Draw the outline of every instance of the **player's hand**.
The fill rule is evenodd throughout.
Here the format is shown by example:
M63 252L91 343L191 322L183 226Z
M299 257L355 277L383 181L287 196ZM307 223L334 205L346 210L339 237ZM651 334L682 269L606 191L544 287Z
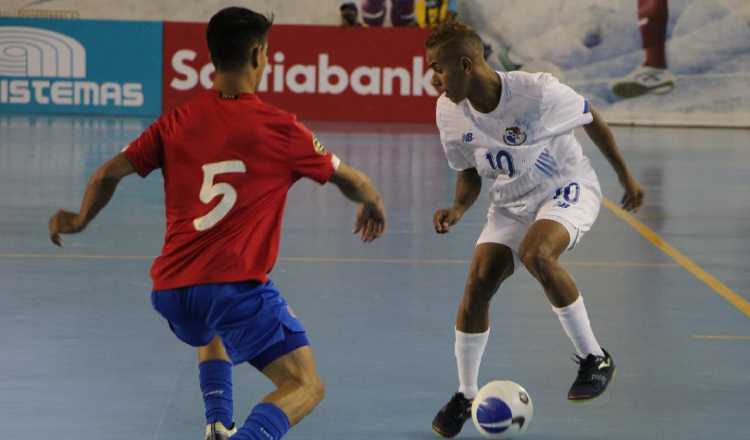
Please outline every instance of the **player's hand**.
M381 236L385 232L386 226L385 212L382 200L372 204L361 204L358 209L357 215L353 232L355 234L359 234L361 238L364 242L370 242Z
M643 203L644 191L638 181L631 176L628 176L620 182L625 190L625 192L621 201L622 209L631 212L637 212Z
M461 218L463 214L459 209L453 208L449 208L447 209L438 209L433 216L433 224L437 233L440 234L448 233L451 226L455 225Z
M62 240L59 234L67 234L76 233L82 231L85 227L81 218L78 213L71 212L62 210L58 210L49 220L48 226L50 239L57 246L62 247Z

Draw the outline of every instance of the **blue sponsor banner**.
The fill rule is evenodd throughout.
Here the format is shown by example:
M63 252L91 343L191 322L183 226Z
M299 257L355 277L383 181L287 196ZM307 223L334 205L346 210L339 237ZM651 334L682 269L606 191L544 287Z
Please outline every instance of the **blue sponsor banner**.
M0 18L0 112L27 113L63 113L125 115L157 115L161 112L162 34L162 22Z

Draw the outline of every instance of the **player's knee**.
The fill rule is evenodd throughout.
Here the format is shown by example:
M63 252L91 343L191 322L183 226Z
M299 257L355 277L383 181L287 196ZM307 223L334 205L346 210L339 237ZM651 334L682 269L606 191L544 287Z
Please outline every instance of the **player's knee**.
M309 380L304 384L304 388L307 395L310 401L313 406L317 406L325 397L326 391L325 385L319 376L315 375L314 377Z
M314 408L322 401L325 396L325 386L320 377L317 373L304 372L304 374L288 377L282 382L276 384L281 388L294 389L306 408L311 411Z
M473 306L490 302L494 292L485 285L483 285L478 281L477 281L467 283L465 294L466 294L466 306L472 308Z
M467 282L466 293L470 302L489 302L497 290L503 278L503 275L496 274L486 270L480 270L471 274Z
M557 265L556 258L553 253L543 247L531 248L523 249L520 254L520 259L529 272L534 276L540 280L544 280L548 279L551 273Z
M320 377L316 372L311 374L307 374L294 380L294 385L301 390L305 397L305 399L311 407L314 407L322 401L325 395L325 385Z

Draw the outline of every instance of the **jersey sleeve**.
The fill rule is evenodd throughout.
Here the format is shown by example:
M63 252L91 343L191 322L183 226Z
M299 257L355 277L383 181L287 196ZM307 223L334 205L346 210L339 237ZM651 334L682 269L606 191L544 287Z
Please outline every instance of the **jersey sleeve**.
M340 162L338 158L327 150L317 139L309 129L293 118L289 135L289 149L292 171L296 177L307 177L321 184L327 182L333 175Z
M440 136L446 158L450 167L451 168L456 171L463 171L476 166L468 161L460 150L454 146L447 140L445 135L441 132Z
M439 130L441 143L450 168L456 171L462 171L470 168L474 168L476 165L469 161L454 141L451 141L448 132L448 130L444 121L445 115L441 110L439 102L436 113L436 123Z
M593 118L588 100L579 94L570 87L561 83L554 77L550 75L545 75L546 83L543 89L541 107L542 123L546 132L552 136L561 135L575 128L592 122Z
M153 170L162 167L163 155L163 145L160 127L161 118L153 123L135 140L126 146L123 151L127 158L141 177L146 177Z

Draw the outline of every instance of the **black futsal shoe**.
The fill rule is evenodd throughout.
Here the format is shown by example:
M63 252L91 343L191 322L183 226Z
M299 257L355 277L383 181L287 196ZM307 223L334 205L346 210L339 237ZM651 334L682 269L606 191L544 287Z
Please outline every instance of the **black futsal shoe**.
M435 433L445 438L451 438L456 436L461 430L464 424L471 416L471 409L472 401L466 398L463 393L458 393L454 394L450 401L444 406L441 409L435 417L432 423L432 428Z
M604 392L614 376L615 370L615 365L610 355L606 350L602 350L605 356L597 356L590 354L585 358L577 357L576 361L579 365L579 369L575 380L569 391L568 396L568 400L581 401L596 398Z

